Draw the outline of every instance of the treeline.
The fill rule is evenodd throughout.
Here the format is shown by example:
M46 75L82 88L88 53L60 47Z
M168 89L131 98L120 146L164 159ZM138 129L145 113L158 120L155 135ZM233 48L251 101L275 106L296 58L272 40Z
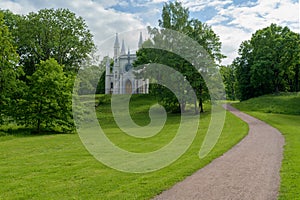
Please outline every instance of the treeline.
M223 76L226 89L227 97L230 99L236 99L243 100L267 94L282 92L299 92L300 88L300 34L293 32L287 27L282 27L272 23L270 26L257 31L253 34L250 40L242 42L238 51L239 55L233 62L232 65L225 67L221 67L221 72Z
M73 13L66 9L43 9L36 13L32 12L27 15L18 15L8 11L0 11L0 120L0 124L7 123L12 121L32 128L39 133L41 130L58 131L69 131L73 129L74 125L72 118L72 94L75 77L77 72L82 64L90 60L89 56L95 49L92 36L84 20Z

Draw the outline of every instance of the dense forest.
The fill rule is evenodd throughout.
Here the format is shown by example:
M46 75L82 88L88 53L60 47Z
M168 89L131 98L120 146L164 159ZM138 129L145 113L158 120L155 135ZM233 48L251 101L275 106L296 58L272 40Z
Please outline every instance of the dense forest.
M72 116L72 95L76 74L82 65L92 69L99 68L99 74L94 74L90 77L92 82L99 81L97 93L103 91L104 80L100 68L105 64L105 60L97 61L96 48L93 40L93 36L89 30L83 18L77 16L67 9L42 9L42 10L24 15L15 14L7 10L0 11L0 124L13 122L31 128L35 131L71 131L74 127ZM255 32L250 40L242 42L238 52L239 56L228 66L221 66L221 60L226 57L221 52L221 43L218 35L213 31L212 27L194 18L190 18L188 8L184 8L180 2L165 3L162 10L162 15L157 28L148 28L153 41L167 39L159 34L158 29L170 29L187 35L203 47L208 53L216 69L220 69L225 87L227 99L236 100L234 99L244 100L266 94L282 92L297 92L300 88L300 34L292 31L287 27L283 27L273 24ZM202 102L210 99L208 88L205 82L198 72L191 68L192 64L174 54L141 48L137 53L136 65L147 63L154 60L171 67L183 74L191 84L199 101L194 101L195 107L195 112L203 111ZM187 94L182 94L182 99L177 99L166 89L158 85L152 85L151 94L158 96L165 106L169 106L171 111L183 110L189 100L183 98ZM82 82L83 89L80 94L88 94L92 83ZM150 39L145 43L151 43Z

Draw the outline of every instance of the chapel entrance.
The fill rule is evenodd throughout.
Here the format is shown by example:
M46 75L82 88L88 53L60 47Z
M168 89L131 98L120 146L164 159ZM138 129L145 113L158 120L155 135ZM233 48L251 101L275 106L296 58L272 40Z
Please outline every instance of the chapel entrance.
M125 90L126 94L132 94L132 84L130 80L127 80L125 84Z

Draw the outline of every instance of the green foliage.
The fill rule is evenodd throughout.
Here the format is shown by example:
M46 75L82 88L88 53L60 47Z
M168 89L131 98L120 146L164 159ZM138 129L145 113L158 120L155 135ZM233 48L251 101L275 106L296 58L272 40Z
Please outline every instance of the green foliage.
M239 51L239 57L234 60L233 65L236 69L237 87L237 95L240 100L245 100L249 98L281 91L299 91L299 69L300 61L299 63L300 49L300 35L291 31L286 27L282 27L272 24L268 27L257 31L252 36L251 40L242 42Z
M187 35L197 41L212 57L216 61L220 62L222 58L225 58L225 56L221 54L221 43L219 37L214 32L210 26L194 18L190 19L189 9L184 7L181 2L175 1L174 3L172 2L165 3L162 10L162 19L159 20L159 27L174 30Z
M193 91L189 91L186 81L188 81L197 95L199 102L200 111L203 112L202 102L209 98L208 89L203 78L197 70L202 70L200 69L196 69L188 62L179 55L172 53L172 49L177 48L181 49L185 54L198 52L200 49L192 49L189 44L184 44L187 46L181 46L176 43L170 32L168 33L166 29L170 29L186 35L198 42L206 52L202 53L211 55L211 60L218 61L225 57L221 53L221 44L218 37L209 26L196 19L190 19L188 8L184 8L180 2L173 2L165 3L162 10L162 19L159 20L159 25L162 29L161 31L156 28L148 28L149 32L152 37L151 40L146 41L147 46L153 46L153 49L140 49L137 53L137 60L134 65L140 65L150 63L158 63L166 65L174 69L179 72L184 76L185 80L179 80L177 76L173 76L172 74L168 74L164 78L163 72L159 72L157 80L170 79L170 82L176 82L180 91L179 99L177 99L171 91L164 87L157 84L152 86L150 92L156 95L161 102L167 107L170 107L172 112L185 111L185 107L189 102L195 105L195 112L198 112L197 101L196 99L189 99L189 94ZM161 45L169 48L169 52L155 48ZM198 58L204 63L208 60L203 56ZM211 67L216 67L213 63ZM204 69L202 73L206 73Z
M159 24L160 27L175 30L183 33L187 33L189 28L189 12L188 8L184 8L180 2L176 1L174 3L172 2L165 3L162 9L162 19L158 20Z
M105 68L106 60L109 57L105 57L100 63L101 64L95 64L98 63L98 60L88 60L81 66L81 70L78 72L81 74L77 74L77 80L80 76L80 87L78 93L79 95L96 94L105 93Z
M271 95L266 95L259 97L253 98L238 104L236 106L240 109L244 111L255 111L267 113L287 114L294 115L300 115L300 94L299 92L297 93L282 93Z
M92 199L149 199L170 187L193 173L208 164L214 159L220 156L237 143L248 133L247 125L229 112L226 118L225 126L219 141L213 150L206 158L199 160L198 153L207 130L211 115L207 112L201 115L199 130L193 143L186 153L170 166L155 172L142 174L123 173L110 168L98 162L85 149L80 140L78 135L74 134L65 134L21 137L9 136L0 137L0 172L1 176L0 183L0 199ZM161 132L153 137L145 139L132 138L122 132L115 124L111 113L110 103L105 103L110 96L97 95L96 98L104 98L103 104L96 109L100 124L104 128L107 135L113 142L121 148L127 149L133 152L148 152L168 144L176 132L180 119L180 115L173 114L169 115L167 123ZM143 126L149 123L148 111L149 107L156 100L146 95L133 95L130 108L135 121ZM84 97L89 101L88 96Z
M95 46L92 40L92 35L88 29L84 20L67 9L43 9L35 13L30 13L26 15L17 15L7 10L1 12L0 22L1 36L0 53L3 57L0 61L1 68L0 79L0 124L4 119L16 122L35 129L39 132L42 130L57 131L61 131L72 130L73 124L71 109L71 95L74 79L74 75L82 64L93 61L90 55L95 52ZM92 73L91 80L87 84L87 89L92 90L91 85L100 77L94 77L100 74ZM94 71L95 65L88 65ZM23 66L23 72L20 66ZM9 29L12 34L8 33Z
M14 45L16 45L16 40L15 36L16 36L15 34L17 30L18 26L18 25L22 19L22 16L17 14L15 14L8 10L0 10L0 12L2 12L4 16L4 21L5 25L9 28L9 30L12 34L12 35L14 38L13 43L14 41Z
M229 100L235 100L236 97L235 92L235 76L234 67L231 65L227 66L221 66L220 68L220 72L222 76L223 80L223 82L225 85L226 98Z
M252 99L238 103L233 105L239 109L248 113L249 114L262 120L274 127L278 129L284 136L285 140L284 153L284 157L282 162L282 166L280 171L281 179L279 198L281 200L297 199L300 195L300 159L299 155L300 149L300 102L300 93L283 93L278 95L268 95Z
M65 71L70 71L77 72L82 61L86 59L88 54L95 48L94 44L92 40L92 35L88 29L87 25L81 17L78 17L72 12L67 9L43 9L35 13L32 12L25 16L21 16L21 20L17 20L17 28L13 32L18 48L18 52L21 58L21 64L25 66L24 70L27 75L31 75L36 71L35 66L42 60L44 61L50 58L55 58L58 63L65 66Z
M3 18L3 14L4 13L0 12L0 111L1 109L0 118L0 124L2 124L5 118L10 115L10 108L14 106L14 101L15 93L20 89L21 83L17 78L23 73L22 68L18 65L19 57L17 53L16 54L16 49L13 45L13 39L11 34L8 28L5 24Z
M105 90L106 72L106 65L108 61L110 66L109 69L110 70L113 65L113 59L112 59L107 56L105 57L104 57L100 64L100 68L103 69L103 72L101 76L99 81L98 82L96 89L96 94L105 94L106 91Z
M105 94L105 77L106 71L104 71L100 77L100 79L97 86L96 90L96 94Z
M160 69L153 73L153 71L148 72L147 69L142 73L146 74L150 74L149 76L154 78L158 83L152 84L150 86L150 93L157 97L159 101L168 111L173 112L185 112L185 105L188 103L193 103L193 99L189 99L189 92L187 85L187 81L178 76L178 74L172 74L167 70ZM136 53L138 58L135 64L140 65L144 64L146 60L151 63L151 60L155 59L155 63L164 64L174 69L179 72L188 79L191 78L193 73L198 75L198 72L186 61L179 56L169 52L158 49L143 49ZM170 89L160 84L162 83L175 83ZM154 40L158 42L161 35L156 35ZM177 91L178 95L178 100L175 95L174 91ZM173 92L170 90L173 89Z
M20 102L18 116L16 116L19 123L35 128L39 134L42 130L57 131L71 131L74 125L72 118L72 99L73 77L67 77L63 71L63 66L59 65L55 59L52 58L46 61L42 61L35 67L37 68L33 75L27 77L29 81L27 90L23 102Z

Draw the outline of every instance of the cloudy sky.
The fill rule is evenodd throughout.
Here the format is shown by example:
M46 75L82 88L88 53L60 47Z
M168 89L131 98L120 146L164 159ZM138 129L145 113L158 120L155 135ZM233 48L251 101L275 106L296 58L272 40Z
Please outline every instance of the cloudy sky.
M184 6L189 8L191 17L196 18L212 26L213 30L219 35L222 42L222 52L228 57L221 62L224 64L230 64L233 59L237 56L237 51L242 41L250 39L252 34L257 30L269 26L272 22L282 26L288 26L291 30L300 33L299 10L299 0L251 0L247 1L243 0L180 0ZM0 0L0 9L8 9L15 13L22 14L26 14L30 12L35 12L43 8L67 8L78 15L83 17L94 35L94 39L102 54L109 54L112 49L106 49L105 42L111 43L116 32L121 33L125 33L123 39L127 36L136 37L136 45L138 40L139 30L144 29L148 26L157 26L160 18L162 6L168 0L71 0L67 1L57 0ZM132 45L132 49L137 48Z

